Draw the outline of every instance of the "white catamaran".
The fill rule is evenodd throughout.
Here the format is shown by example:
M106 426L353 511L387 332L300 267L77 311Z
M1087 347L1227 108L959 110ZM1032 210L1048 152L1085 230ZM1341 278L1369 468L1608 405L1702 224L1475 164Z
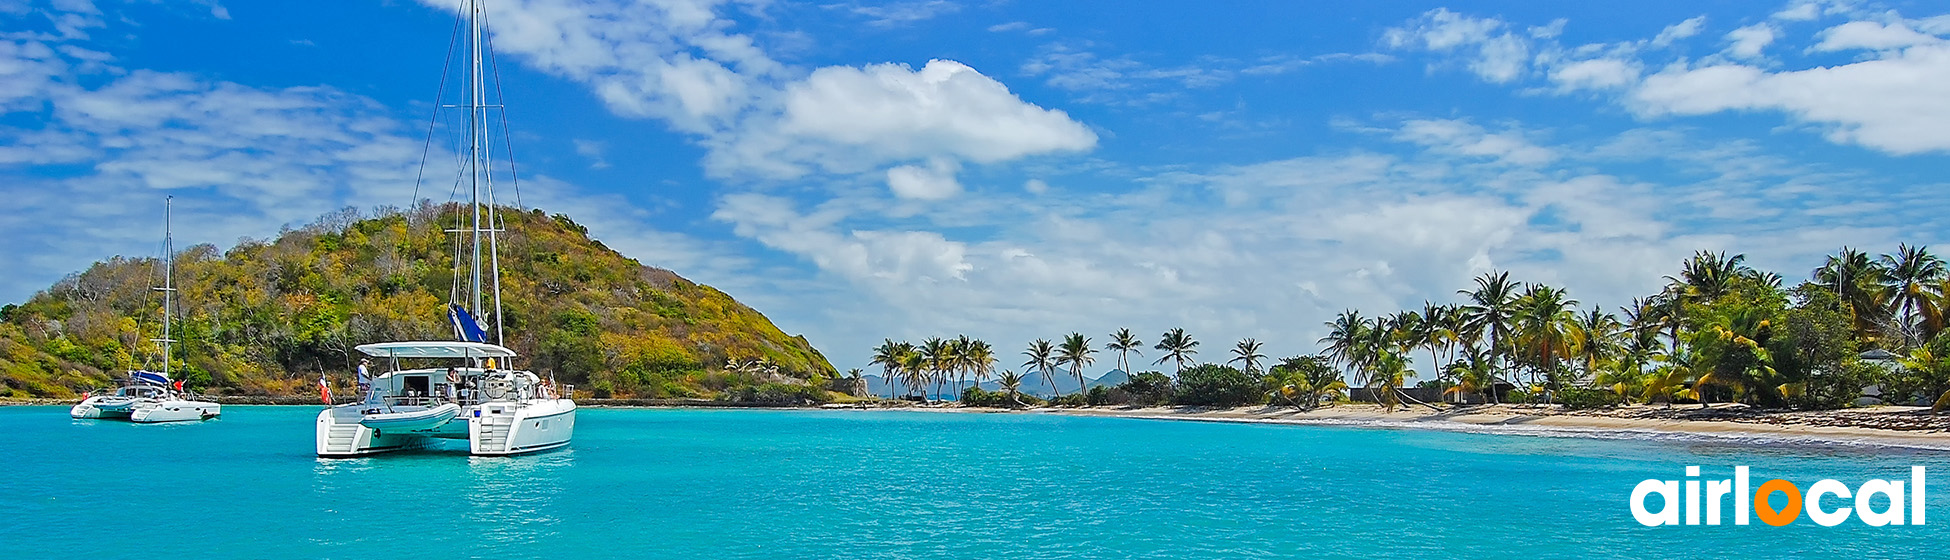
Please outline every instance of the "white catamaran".
M218 403L194 400L190 394L182 390L180 381L172 383L169 375L172 345L171 331L175 289L173 285L173 240L169 224L171 197L165 197L164 286L156 289L164 294L162 337L151 340L160 344L163 351L162 372L139 370L130 372L128 383L109 394L93 395L71 408L71 417L79 419L113 419L144 423L152 423L203 420L218 417L222 411Z
M439 439L466 439L471 455L513 455L567 446L574 431L576 406L568 396L573 391L528 371L513 369L514 352L501 344L503 338L497 234L503 230L495 207L488 155L487 115L490 108L483 83L484 23L480 0L464 2L471 70L468 112L468 155L463 169L471 186L472 227L454 230L472 244L465 290L460 288L461 273L456 269L456 301L464 290L467 304L449 303L448 313L458 341L387 342L356 346L357 351L382 361L384 372L370 380L359 401L331 407L317 415L316 450L320 457L348 457L427 447ZM494 343L478 320L485 310L492 310Z

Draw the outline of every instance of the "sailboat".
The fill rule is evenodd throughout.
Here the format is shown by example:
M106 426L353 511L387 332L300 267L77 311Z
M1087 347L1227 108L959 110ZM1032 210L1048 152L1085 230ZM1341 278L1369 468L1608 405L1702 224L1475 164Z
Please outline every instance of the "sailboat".
M455 298L446 309L457 340L388 342L360 345L354 348L370 359L379 359L382 372L363 385L359 400L330 407L318 414L315 432L316 453L321 457L351 457L430 447L442 439L467 440L470 454L480 456L514 455L565 447L572 439L576 413L571 388L513 366L517 354L502 344L503 338L497 234L503 231L494 202L486 127L489 104L485 94L483 65L485 24L480 0L464 2L471 63L468 115L467 181L471 184L471 226L453 231L464 235L472 250L464 288L457 268ZM492 334L477 318L492 317Z
M129 383L109 394L93 395L71 408L71 417L79 419L116 419L142 423L153 423L204 420L221 416L221 407L218 403L196 400L181 388L181 381L172 382L170 376L172 349L171 329L174 312L173 257L173 238L170 227L170 208L173 197L165 197L164 287L154 289L164 294L162 337L151 340L160 344L163 351L162 372L139 370L129 372Z

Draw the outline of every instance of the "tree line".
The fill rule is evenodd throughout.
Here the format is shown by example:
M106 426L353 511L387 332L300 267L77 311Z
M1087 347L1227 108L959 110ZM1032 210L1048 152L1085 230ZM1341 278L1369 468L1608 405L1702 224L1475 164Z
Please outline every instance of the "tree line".
M1018 389L1026 375L1039 375L1061 403L1224 404L1270 403L1309 407L1352 386L1365 388L1390 410L1407 396L1418 355L1427 359L1419 388L1435 389L1444 401L1561 403L1581 407L1634 403L1699 404L1738 402L1764 408L1830 409L1852 405L1872 385L1887 402L1950 402L1950 267L1925 247L1905 245L1876 257L1850 247L1830 256L1803 281L1787 286L1781 275L1748 267L1745 255L1700 251L1685 260L1658 290L1610 310L1578 301L1563 288L1514 280L1508 272L1486 272L1457 293L1458 301L1373 315L1350 309L1328 321L1317 351L1267 363L1260 340L1238 340L1223 364L1198 364L1198 342L1177 327L1159 335L1153 365L1173 364L1175 376L1137 372L1123 386L1087 388L1084 373L1100 351L1115 354L1118 369L1130 372L1130 354L1143 355L1144 342L1126 328L1110 334L1101 349L1081 333L1027 343L1023 375L1005 369L997 378L1009 405L1022 402ZM903 384L909 397L937 395L951 385L959 395L992 398L979 387L994 371L998 359L989 343L963 336L914 344L887 339L873 350L872 363L881 367L890 385ZM1056 377L1064 372L1077 389L1066 396Z

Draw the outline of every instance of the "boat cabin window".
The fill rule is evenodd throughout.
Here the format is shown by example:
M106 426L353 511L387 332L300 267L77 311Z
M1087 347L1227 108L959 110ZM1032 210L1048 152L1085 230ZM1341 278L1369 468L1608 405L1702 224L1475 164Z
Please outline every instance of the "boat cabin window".
M430 394L429 376L408 376L404 378L403 394L413 396L425 396Z

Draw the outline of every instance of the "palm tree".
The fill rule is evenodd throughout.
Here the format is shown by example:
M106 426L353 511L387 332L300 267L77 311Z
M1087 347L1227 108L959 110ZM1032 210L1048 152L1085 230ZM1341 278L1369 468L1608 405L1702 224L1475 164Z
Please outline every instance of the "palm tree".
M988 378L998 360L994 355L993 347L985 341L979 340L973 340L964 354L965 359L974 377L975 386L978 386Z
M1474 279L1478 288L1472 291L1458 291L1472 302L1463 308L1467 328L1477 333L1489 335L1488 355L1490 362L1492 385L1495 381L1497 368L1507 354L1506 346L1515 306L1517 284L1509 280L1509 272L1487 273Z
M1330 330L1329 334L1316 342L1326 345L1326 355L1329 361L1351 370L1357 368L1357 364L1364 360L1360 356L1362 342L1370 328L1370 321L1362 317L1358 311L1349 309L1344 311L1332 321L1326 323Z
M1033 369L1041 374L1045 382L1057 396L1061 396L1061 392L1057 388L1049 371L1055 367L1054 355L1055 351L1054 347L1047 339L1037 339L1029 344L1028 349L1022 353L1029 358L1021 367Z
M1284 359L1270 369L1268 375L1269 395L1285 400L1290 404L1306 409L1316 408L1321 397L1325 392L1342 390L1348 388L1337 370L1326 360L1317 356L1299 356Z
M1417 324L1418 328L1410 339L1415 345L1425 347L1430 353L1431 378L1441 381L1445 372L1439 365L1437 350L1450 344L1456 339L1456 333L1449 328L1450 321L1447 316L1453 312L1453 308L1426 301L1420 315L1421 319Z
M925 387L929 379L928 371L929 361L926 355L922 352L917 350L902 355L899 373L902 381L908 388L908 395L920 394L925 400Z
M1705 251L1697 251L1694 256L1683 262L1680 276L1666 276L1671 284L1680 288L1678 292L1685 302L1710 303L1731 292L1736 278L1757 274L1744 265L1745 255L1740 253L1728 258L1724 252L1716 253Z
M1087 392L1084 377L1084 369L1094 362L1092 355L1095 351L1089 339L1078 333L1073 332L1066 336L1058 348L1057 357L1057 364L1067 364L1079 383L1079 395Z
M1398 392L1405 383L1405 374L1408 370L1405 359L1394 352L1384 348L1375 357L1372 371L1368 378L1366 385L1374 391L1378 401L1390 412L1400 404Z
M1846 305L1851 318L1855 334L1860 339L1872 342L1878 338L1880 326L1888 317L1888 291L1883 288L1887 273L1878 261L1872 259L1864 252L1843 246L1838 254L1829 256L1823 267L1814 270L1813 279L1817 284L1835 289L1841 302Z
M997 378L1002 389L1008 393L1010 401L1014 406L1018 407L1022 406L1019 396L1023 376L1010 370L1006 370Z
M1936 307L1932 296L1940 295L1937 291L1947 272L1944 261L1930 253L1926 247L1902 244L1895 255L1884 254L1879 261L1886 272L1883 285L1890 295L1888 303L1890 314L1899 320L1908 347L1914 347L1926 341L1918 340L1918 329L1941 330L1942 310Z
M1107 350L1117 351L1119 355L1118 367L1122 372L1130 373L1128 358L1129 353L1135 352L1142 356L1141 349L1143 343L1127 328L1121 328L1111 335L1111 339L1106 345Z
M1258 351L1263 347L1262 343L1251 337L1238 342L1232 352L1235 357L1226 363L1243 362L1244 371L1249 375L1257 373L1257 363L1266 357Z
M1618 335L1622 327L1616 317L1598 307L1594 307L1577 317L1572 330L1574 351L1582 361L1583 370L1582 375L1588 379L1595 379L1598 363L1615 355L1620 347Z
M883 339L883 344L874 348L870 364L883 366L883 380L888 386L888 399L894 398L893 389L895 382L895 373L901 367L906 354L914 353L914 346L906 342L895 343L889 339Z
M1185 370L1186 364L1197 351L1198 342L1187 335L1182 328L1173 328L1165 333L1158 344L1153 348L1165 352L1154 364L1161 364L1168 360L1174 361L1178 372Z
M956 350L952 342L936 337L931 337L923 342L921 346L921 353L926 357L926 368L928 372L926 380L936 387L932 394L923 394L928 398L940 394L940 385L945 381L947 369L957 360Z
M1572 336L1576 323L1575 313L1570 309L1579 302L1567 298L1564 290L1534 283L1528 287L1517 303L1516 321L1518 334L1515 340L1522 348L1522 357L1536 360L1533 364L1534 371L1541 372L1547 385L1557 385L1554 379L1558 373L1558 361L1572 353ZM1533 384L1538 379L1533 375Z

